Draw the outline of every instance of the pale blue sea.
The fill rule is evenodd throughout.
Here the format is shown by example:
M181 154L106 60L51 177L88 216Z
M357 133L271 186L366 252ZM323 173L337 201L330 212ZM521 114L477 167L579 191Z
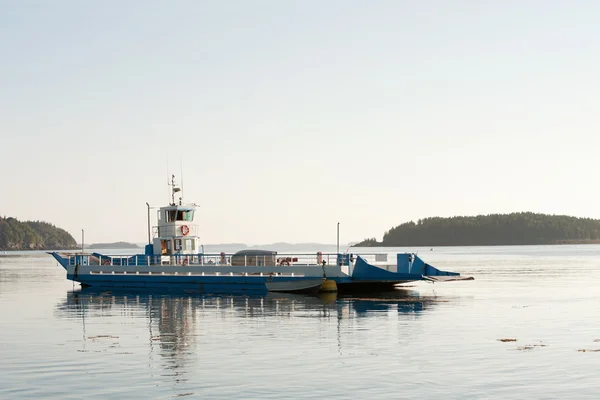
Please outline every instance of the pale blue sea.
M434 283L418 282L391 294L348 297L338 296L269 295L264 297L198 296L83 290L65 279L65 272L50 256L40 252L0 254L0 399L362 399L600 399L600 245L549 246L466 247L419 249L419 255L434 266L475 277L473 281ZM505 343L498 339L516 339Z

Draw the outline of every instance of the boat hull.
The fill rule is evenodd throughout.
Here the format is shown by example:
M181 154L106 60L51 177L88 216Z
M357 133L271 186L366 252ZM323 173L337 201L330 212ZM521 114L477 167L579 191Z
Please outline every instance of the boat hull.
M320 290L322 286L323 282L323 278L313 278L311 279L302 279L287 281L278 281L266 282L265 284L267 291L272 292L302 293L309 292L316 292Z
M268 292L316 292L321 288L322 278L302 278L262 276L191 276L179 275L175 276L120 274L99 274L83 275L67 275L68 279L81 283L82 285L105 289L120 288L150 290L154 289L180 291L207 294L224 294L229 293L264 294Z
M172 290L206 294L264 294L270 292L315 292L320 290L324 279L335 281L340 292L385 292L393 290L397 284L421 280L433 280L437 281L462 279L459 274L437 270L417 257L406 254L398 254L396 265L378 265L369 263L359 256L353 261L349 257L337 264L299 264L257 265L177 264L159 264L141 263L147 256L140 255L124 257L107 256L98 254L62 254L50 253L66 270L68 279L78 282L85 286L106 289Z

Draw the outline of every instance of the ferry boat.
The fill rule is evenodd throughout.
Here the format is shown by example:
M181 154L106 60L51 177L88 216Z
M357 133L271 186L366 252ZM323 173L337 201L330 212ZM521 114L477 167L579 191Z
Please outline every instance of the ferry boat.
M471 279L461 277L459 273L442 271L426 263L415 253L396 254L392 263L388 263L388 253L374 254L326 253L319 252L313 253L290 254L264 250L245 250L230 254L223 252L214 254L204 253L195 219L196 204L184 204L181 197L175 202L175 195L181 192L173 176L171 182L171 203L158 209L156 225L151 228L150 209L148 204L148 243L143 254L127 255L115 255L80 252L76 253L54 252L50 253L66 271L67 279L96 288L166 290L179 290L196 293L217 294L264 294L268 292L367 291L377 292L392 290L399 284L418 280L441 281Z

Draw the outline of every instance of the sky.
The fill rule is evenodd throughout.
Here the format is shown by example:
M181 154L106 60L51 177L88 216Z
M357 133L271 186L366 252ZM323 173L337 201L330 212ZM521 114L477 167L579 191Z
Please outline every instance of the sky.
M66 1L0 0L0 215L26 220L43 220L65 229L79 240L83 228L87 243L120 241L143 242L147 239L146 201L154 208L169 203L168 174L184 182L184 201L200 205L196 215L203 243L335 243L338 221L341 244L381 236L392 227L419 218L529 211L600 219L597 151L600 143L600 1L524 1L282 0Z

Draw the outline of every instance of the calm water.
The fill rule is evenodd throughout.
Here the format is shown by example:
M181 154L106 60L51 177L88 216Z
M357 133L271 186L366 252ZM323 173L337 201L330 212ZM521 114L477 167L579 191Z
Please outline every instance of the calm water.
M0 398L91 399L253 398L462 399L511 399L600 398L600 341L600 245L579 246L475 247L420 249L420 255L435 266L475 277L474 281L429 284L421 281L395 293L380 296L330 297L271 295L264 297L194 296L82 290L65 279L64 270L49 256L42 253L11 253L0 257ZM517 339L513 342L502 342L497 339Z

